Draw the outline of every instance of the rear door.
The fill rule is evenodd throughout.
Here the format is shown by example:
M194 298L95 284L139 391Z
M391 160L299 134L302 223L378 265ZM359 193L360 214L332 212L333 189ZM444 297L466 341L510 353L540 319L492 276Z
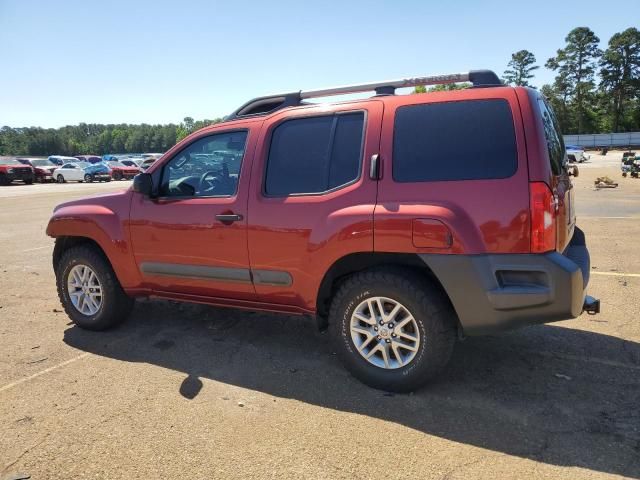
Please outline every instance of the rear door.
M375 215L375 250L382 252L451 253L525 253L530 250L529 197L526 149L518 101L513 89L499 87L450 92L421 94L387 99L385 106L381 144L383 166Z
M372 100L353 104L321 105L281 112L271 116L264 122L257 148L251 180L248 233L251 268L256 291L262 301L277 304L287 304L308 311L314 311L318 288L325 274L336 260L348 254L373 251L373 213L376 200L377 181L369 176L372 155L379 153L380 126L383 108L381 100Z

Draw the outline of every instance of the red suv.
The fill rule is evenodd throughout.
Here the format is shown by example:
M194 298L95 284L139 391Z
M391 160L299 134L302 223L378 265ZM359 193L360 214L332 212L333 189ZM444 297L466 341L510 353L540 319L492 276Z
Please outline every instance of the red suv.
M534 89L503 86L492 71L473 72L268 96L249 101L221 123L202 129L179 142L146 172L137 176L130 190L62 204L56 208L46 232L56 239L53 260L60 299L70 318L80 327L101 331L126 319L135 297L147 296L316 317L321 327L328 326L346 368L367 385L391 391L409 391L422 385L447 365L457 336L486 334L521 326L563 320L599 311L599 301L585 295L589 277L589 256L583 232L576 226L572 185L568 174L564 144L553 113L541 94ZM474 86L465 90L395 96L395 88L468 81ZM305 99L374 90L372 98L329 104L310 104Z

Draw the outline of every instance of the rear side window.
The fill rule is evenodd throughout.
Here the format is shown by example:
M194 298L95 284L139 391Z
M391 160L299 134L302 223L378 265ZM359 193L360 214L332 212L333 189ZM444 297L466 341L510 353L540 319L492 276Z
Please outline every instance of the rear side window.
M565 162L565 154L566 152L562 135L561 135L558 122L552 109L542 98L538 98L538 102L541 116L544 128L544 132L547 145L548 153L552 172L556 175L560 175L562 166Z
M313 194L329 191L352 182L359 177L362 152L364 120L364 112L349 112L351 113L288 120L276 127L273 133L268 157L265 184L265 193L269 196L285 196L297 194Z
M393 150L393 179L398 182L419 182L508 178L517 171L517 152L514 127L510 106L506 100L496 99L424 104L401 107L396 111Z

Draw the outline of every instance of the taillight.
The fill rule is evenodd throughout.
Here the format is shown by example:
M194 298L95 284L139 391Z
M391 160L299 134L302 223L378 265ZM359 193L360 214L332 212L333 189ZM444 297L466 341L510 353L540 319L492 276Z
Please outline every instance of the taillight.
M531 253L541 253L555 250L556 246L556 221L557 203L551 190L544 182L533 182L529 184L530 190L531 232Z

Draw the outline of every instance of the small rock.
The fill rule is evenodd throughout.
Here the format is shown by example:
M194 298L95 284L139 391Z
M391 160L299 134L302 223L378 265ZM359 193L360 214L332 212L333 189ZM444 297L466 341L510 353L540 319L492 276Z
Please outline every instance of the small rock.
M296 373L298 370L295 368L290 368L289 371L291 373Z
M56 309L58 308L54 308L51 310L55 313L62 313L62 310Z
M557 373L555 373L554 376L560 379L568 380L568 381L572 379L571 377L563 374Z
M245 405L241 400L239 403L238 401L238 406L240 407L244 407Z

